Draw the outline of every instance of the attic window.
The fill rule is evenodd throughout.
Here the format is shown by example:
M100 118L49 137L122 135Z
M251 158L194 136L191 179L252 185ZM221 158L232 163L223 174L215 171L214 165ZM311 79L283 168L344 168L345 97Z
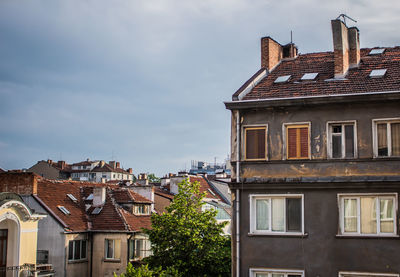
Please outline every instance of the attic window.
M384 76L386 72L386 69L374 69L376 70L372 70L369 75L369 77L374 78L379 78Z
M369 53L369 55L375 55L382 54L385 50L385 48L375 48L377 49L372 49Z
M209 192L214 196L215 196L215 193L210 189L208 189Z
M318 73L306 73L302 76L301 80L313 80L317 77Z
M96 215L100 213L103 207L96 207L92 212L92 214Z
M88 200L93 200L93 194L91 194L85 199Z
M276 79L274 82L275 83L282 83L286 82L290 79L291 75L287 75L283 76L280 76L277 78Z
M68 209L67 209L63 206L57 206L58 209L62 211L65 215L69 215L70 213Z
M77 202L77 200L75 196L71 194L67 194L67 195L73 202Z

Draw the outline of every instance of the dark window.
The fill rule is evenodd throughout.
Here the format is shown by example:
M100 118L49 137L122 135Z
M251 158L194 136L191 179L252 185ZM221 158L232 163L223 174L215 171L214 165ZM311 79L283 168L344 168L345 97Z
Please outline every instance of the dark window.
M335 124L330 126L329 135L331 139L331 154L332 158L355 158L355 152L354 129L354 124Z
M68 260L79 260L86 259L86 253L87 249L86 244L87 244L86 240L71 240L73 241L69 241L68 252Z
M266 128L262 127L257 127L259 128L246 128L245 131L245 159L266 159Z
M301 199L299 198L287 198L286 201L286 209L287 227L287 231L298 231L300 232L302 230L301 225L301 217L302 219L301 210L302 212L301 205Z
M354 141L354 126L352 125L345 125L345 154L346 158L351 158L355 156Z

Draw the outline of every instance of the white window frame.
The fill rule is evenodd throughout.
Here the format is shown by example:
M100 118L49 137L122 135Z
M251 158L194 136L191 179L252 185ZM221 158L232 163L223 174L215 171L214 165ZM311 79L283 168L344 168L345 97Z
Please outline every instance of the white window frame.
M358 275L373 276L390 277L398 277L400 276L399 274L387 273L379 273L361 272L346 272L342 271L344 272L339 272L338 277L343 277L347 275L351 275L360 276Z
M327 150L328 158L331 159L354 159L358 157L357 138L357 124L356 120L347 120L343 121L327 121L326 125L327 135ZM331 126L334 125L341 125L342 127L342 157L340 158L333 158L333 146L332 133ZM347 125L351 125L349 124L353 124L354 153L354 157L348 157L350 158L345 157L345 139L344 126Z
M241 135L242 147L241 155L243 161L268 161L268 124L248 124L242 126L241 131L242 137ZM246 133L246 129L254 129L252 128L259 129L265 129L265 158L263 159L247 159L246 156L246 141L247 137Z
M300 160L311 159L311 122L309 121L307 122L293 122L283 123L282 126L283 147L283 152L282 159L285 160ZM288 152L287 145L287 127L293 126L297 126L296 125L300 126L303 125L308 125L308 157L306 158L288 158L287 155L288 155L287 150Z
M250 210L250 233L248 234L255 235L282 235L293 236L304 235L304 194L249 194ZM301 232L296 232L286 231L286 201L284 201L285 228L285 231L272 231L272 208L269 209L269 224L270 230L256 230L256 199L272 199L274 198L284 198L282 199L291 198L301 198L301 209L302 207L301 216ZM270 206L271 208L271 203Z
M398 237L397 230L397 223L398 201L398 194L396 193L345 193L343 194L338 194L337 198L339 210L339 232L340 232L339 236L355 236L378 237ZM378 202L382 198L392 198L394 201L393 211L394 219L394 233L380 233L380 203L376 205L376 214L377 234L365 234L361 233L361 204L360 197L369 197L376 197ZM344 199L357 199L357 232L344 232Z
M121 250L121 243L122 243L121 239L119 239L105 238L105 241L112 241L113 257L108 257L108 248L105 248L104 251L104 259L107 260L120 260L121 258L121 253L118 254L120 255L116 255L116 241L119 241L120 245L120 252ZM119 256L119 258L116 258L116 256Z
M398 118L392 118L374 119L372 120L372 124L373 144L373 154L374 158L381 158L396 157L400 157L398 156L392 156L392 151L391 132L391 128L389 127L391 123L400 123L400 117L396 117ZM378 139L377 124L379 124L380 123L386 123L387 125L387 135L388 155L386 156L378 156Z
M272 274L277 274L275 273L282 274L286 274L283 276L287 277L287 275L292 274L298 274L304 277L304 270L299 270L283 269L279 269L261 268L250 268L249 271L249 276L252 277L256 277L256 274L269 274L266 276L271 277L272 277Z

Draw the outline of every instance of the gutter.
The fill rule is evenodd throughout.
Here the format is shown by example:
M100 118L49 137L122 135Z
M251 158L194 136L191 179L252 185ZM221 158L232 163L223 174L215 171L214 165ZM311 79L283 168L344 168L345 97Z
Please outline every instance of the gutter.
M239 208L239 204L240 204L239 200L240 190L236 188L236 195L235 199L236 203L236 277L240 277L240 264L239 266L240 258L240 240L239 221L239 215L240 217ZM237 139L236 152L236 182L239 183L240 181L240 152L239 154L240 148L240 112L241 111L237 110L236 125L236 135Z

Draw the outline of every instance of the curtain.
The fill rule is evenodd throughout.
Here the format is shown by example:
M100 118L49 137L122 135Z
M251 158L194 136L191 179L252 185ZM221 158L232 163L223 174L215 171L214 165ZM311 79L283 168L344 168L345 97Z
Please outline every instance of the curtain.
M357 200L355 199L344 199L344 231L347 232L357 232Z
M375 234L377 233L376 206L376 198L374 197L362 197L360 201L361 201L361 233L366 234Z
M269 200L267 199L257 199L256 202L256 230L269 230Z
M383 233L393 233L394 231L394 220L393 203L393 199L380 199L380 231Z
M381 156L386 156L388 155L387 136L387 124L385 123L381 124L377 124L378 140L378 155Z
M285 216L284 211L285 199L281 198L275 198L277 199L272 199L272 230L275 231L284 231L285 229Z
M391 133L392 151L392 155L395 156L400 156L400 123L392 123L391 126Z

